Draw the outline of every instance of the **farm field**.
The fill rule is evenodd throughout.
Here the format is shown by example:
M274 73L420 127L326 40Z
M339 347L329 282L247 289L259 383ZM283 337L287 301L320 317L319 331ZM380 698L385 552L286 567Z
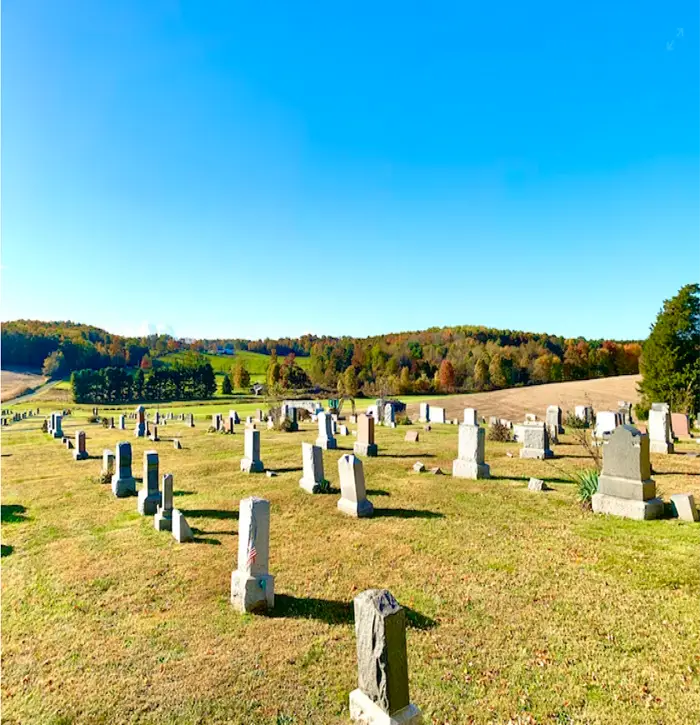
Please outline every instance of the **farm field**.
M46 382L47 378L43 375L32 372L16 371L3 369L0 374L0 397L4 403L9 401L23 394L28 390L36 388Z
M173 421L160 429L160 443L86 422L90 406L76 406L63 423L66 436L85 429L90 459L76 463L61 444L39 432L41 418L31 418L2 431L2 531L3 723L347 723L349 693L357 683L352 598L369 587L387 587L409 611L408 649L411 698L423 711L426 723L695 723L700 717L700 620L698 616L700 526L667 519L643 523L597 516L580 508L568 473L590 464L571 434L562 436L554 461L519 460L517 443L486 443L491 480L473 481L410 472L415 460L449 472L457 450L457 428L436 424L415 443L403 442L407 427L376 429L380 457L362 459L375 518L356 521L337 512L338 457L352 448L353 436L338 437L339 451L324 451L325 473L335 491L314 497L300 489L301 441L314 441L318 426L307 421L296 434L261 430L261 459L278 477L239 473L243 444L242 425L234 436L205 433L210 408L247 414L264 404L205 403L197 411L194 430ZM136 512L136 498L118 499L98 479L102 450L122 439L133 443L134 476L140 477L144 450L157 449L161 471L174 473L175 501L194 529L196 543L180 545ZM230 576L236 565L239 499L255 494L271 500L270 572L275 576L276 606L269 615L238 615L229 604ZM700 460L683 454L699 450L695 442L682 442L673 456L651 455L659 496L681 491L700 497ZM554 490L538 494L526 490L530 475L545 479ZM193 409L188 405L160 406L160 411ZM174 450L172 437L180 437L184 449Z

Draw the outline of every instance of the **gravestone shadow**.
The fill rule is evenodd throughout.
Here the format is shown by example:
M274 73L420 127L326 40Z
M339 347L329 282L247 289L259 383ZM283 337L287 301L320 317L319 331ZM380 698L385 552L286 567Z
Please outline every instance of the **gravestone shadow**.
M503 476L491 475L489 479L482 479L485 480L518 481L529 482L532 477L528 476ZM555 477L536 476L547 483L558 483L571 485L575 483L572 480Z
M27 510L25 506L17 504L0 505L0 518L2 523L20 523L28 520L28 517L25 515Z
M366 491L366 495L371 496L387 496L387 497L391 496L390 492L380 489L367 489Z
M10 545L2 544L0 547L0 558L2 558L6 556L8 556L13 553L14 549L14 547Z
M397 458L401 459L408 458L434 458L437 456L435 454L414 452L407 454L394 454L382 453L377 457L384 458Z
M275 594L275 601L274 608L260 614L269 618L291 618L314 619L330 624L352 624L354 620L354 609L352 601L348 602L308 597L297 597L285 594ZM436 621L408 607L403 607L406 614L407 626L415 629L428 630L438 625Z
M173 496L185 496L194 495L194 492L190 491L175 491L174 493L173 491Z
M421 518L430 519L445 518L444 514L427 510L399 508L393 509L378 508L374 507L373 517L402 518L408 519L413 518Z
M195 527L190 527L193 534L193 543L202 544L216 545L220 546L222 542L218 539L206 536L209 532L203 531ZM218 536L221 532L216 532Z
M226 519L238 519L239 515L238 511L223 510L217 509L196 509L188 510L180 509L186 518L201 518Z
M269 469L279 474L284 473L298 472L303 471L303 467L288 467L284 468L279 468Z

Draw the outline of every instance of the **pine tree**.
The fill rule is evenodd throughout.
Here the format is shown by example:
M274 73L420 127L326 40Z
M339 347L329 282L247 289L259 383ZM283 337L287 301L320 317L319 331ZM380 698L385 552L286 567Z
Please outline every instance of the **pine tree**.
M233 389L229 375L225 375L222 382L222 395L230 395L233 393Z
M658 314L649 336L643 345L640 367L643 378L639 386L642 401L641 412L649 409L653 402L666 402L674 410L696 415L700 409L700 284L690 284L681 288L677 295L670 300L664 301L663 308Z

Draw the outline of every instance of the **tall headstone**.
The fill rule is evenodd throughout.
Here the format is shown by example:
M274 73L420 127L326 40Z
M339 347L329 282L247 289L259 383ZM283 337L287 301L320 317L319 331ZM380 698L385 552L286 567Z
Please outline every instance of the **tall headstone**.
M53 419L52 430L52 434L53 438L63 438L62 423L62 414L56 413L52 415Z
M119 429L121 430L125 430L126 428L126 420L125 415L121 414L123 415L119 415Z
M430 405L427 403L420 403L419 412L419 422L426 423L430 422Z
M154 527L159 531L172 531L173 497L173 475L169 473L162 476L162 490L160 499L154 519Z
M532 421L524 423L520 426L520 430L523 446L520 451L520 458L526 458L545 459L553 457L553 454L549 447L549 437L547 428L544 421Z
M189 413L188 416L188 420L187 425L192 428L195 427L194 417L194 413Z
M377 446L374 441L374 418L365 414L361 414L358 418L357 440L354 442L353 449L356 455L371 457L376 457L378 450Z
M160 493L158 489L159 465L159 459L158 452L153 450L144 451L143 470L143 488L139 491L138 496L137 510L142 515L152 515L156 513L161 499Z
M244 432L244 457L240 463L240 471L247 473L258 473L264 471L264 465L260 458L260 431L253 429L246 429Z
M120 497L125 497L136 494L136 482L132 474L132 455L131 444L128 442L118 442L116 448L116 469L112 479L112 490L115 496Z
M322 449L319 446L303 442L302 449L303 475L298 484L305 490L311 493L318 493L325 481Z
M226 432L230 434L234 434L235 432L235 420L234 418L230 413L226 421Z
M83 460L88 458L88 454L86 448L86 435L84 431L78 431L75 435L75 449L73 453L74 460Z
M560 407L555 405L551 405L547 407L545 420L551 443L558 443L558 435L565 432L562 423L562 411Z
M154 424L152 430L149 434L149 439L154 442L158 442L160 440L158 434L158 426Z
M262 409L257 409L256 412L256 416L257 422L263 422L264 420L264 413Z
M338 466L341 491L341 498L338 502L337 507L342 512L355 517L370 517L373 513L373 505L366 497L366 488L362 461L354 455L343 455L338 461Z
M650 452L657 453L669 454L674 452L674 446L671 434L671 426L670 409L668 403L653 403L649 415L648 426L650 445Z
M389 403L384 403L384 426L391 428L396 428L395 415L395 409L393 404Z
M137 437L146 437L146 420L145 409L143 405L139 405L136 409L136 418L137 420L134 432Z
M477 409L473 408L464 408L464 418L463 422L467 425L479 425L478 414Z
M240 501L239 524L238 559L237 569L232 572L231 583L231 601L234 607L242 613L274 608L274 577L269 574L269 551L270 505L266 499L251 497Z
M625 425L633 425L632 414L632 403L627 401L618 401L618 411L620 415L620 424Z
M288 422L288 432L295 432L299 430L298 421L298 417L297 408L287 404L286 409L285 416Z
M453 463L452 475L456 477L474 479L490 478L490 468L485 462L485 430L477 425L463 424L459 426L458 457Z
M238 411L231 409L233 410L229 410L229 418L233 418L234 425L235 424L240 424L240 418L237 412Z
M598 491L592 497L593 512L610 514L638 520L659 518L663 513L664 508L662 499L656 497L656 485L651 476L651 469L649 457L649 437L632 426L619 426L613 432L603 448L603 469L599 478Z
M372 589L363 592L354 599L354 613L358 667L358 688L352 691L349 698L350 717L352 721L368 724L401 725L421 725L422 717L419 709L410 702L409 692L405 612L388 590Z
M322 412L317 415L319 430L319 435L316 441L316 446L325 450L333 450L337 448L337 442L333 435L332 426L332 419L329 413Z
M115 456L113 451L109 449L104 449L103 452L101 476L112 476L115 471Z
M211 425L218 433L222 428L222 416L219 412L212 415L212 421Z

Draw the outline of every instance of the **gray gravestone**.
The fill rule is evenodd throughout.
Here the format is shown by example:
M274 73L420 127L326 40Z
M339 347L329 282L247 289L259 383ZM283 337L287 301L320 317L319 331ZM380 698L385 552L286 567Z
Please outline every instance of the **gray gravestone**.
M173 501L173 474L164 474L162 480L162 489L161 496L154 519L154 527L159 531L172 531Z
M264 465L260 458L260 431L253 429L246 429L244 433L244 457L240 463L240 471L247 473L258 473L264 471Z
M157 512L157 508L160 502L160 493L158 489L159 459L158 454L155 450L144 451L143 472L143 488L139 491L137 507L138 512L143 515L152 515Z
M322 412L318 414L319 437L316 440L316 446L322 449L329 450L337 449L337 442L333 435L332 424L332 419L329 413Z
M112 479L112 490L115 496L120 497L124 497L136 494L136 482L132 475L132 452L130 443L126 442L119 442L116 448L115 465L116 469Z
M303 442L302 449L303 475L298 484L305 490L311 493L319 493L320 487L324 482L324 470L322 449L319 446Z
M373 505L366 497L366 489L362 461L354 455L344 455L338 461L338 465L341 493L341 498L338 502L337 506L340 511L354 517L370 517L373 513Z
M458 458L453 461L452 476L456 477L472 479L490 478L490 468L485 462L485 430L477 425L461 424L459 428L458 449Z

